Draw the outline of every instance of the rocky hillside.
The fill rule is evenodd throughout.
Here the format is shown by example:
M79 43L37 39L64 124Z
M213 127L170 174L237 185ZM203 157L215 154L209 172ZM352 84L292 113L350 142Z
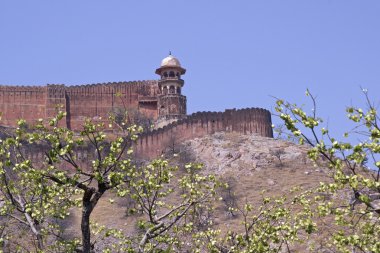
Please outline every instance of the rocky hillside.
M248 202L254 205L260 205L262 190L268 196L279 196L288 195L291 188L295 186L300 186L306 189L317 186L319 182L329 180L325 169L313 165L307 158L307 147L284 141L252 135L243 135L235 133L215 133L215 134L173 145L168 151L167 155L173 163L181 167L187 162L200 162L204 164L204 174L214 173L223 181L230 185L229 190L221 190L220 195L224 198L217 205L213 213L204 215L205 222L212 218L214 226L219 228L223 231L230 229L237 231L241 230L241 218L238 213L232 213L228 211L228 206L241 206ZM136 220L140 219L139 215L127 215L128 208L131 204L130 200L116 198L109 192L106 197L101 200L92 215L92 219L97 221L100 225L123 230L130 234L137 233ZM71 237L79 234L80 219L79 210L74 210L66 222L66 236ZM115 199L114 204L110 203L108 197Z
M179 160L184 162L191 161L195 161L203 163L207 173L213 173L223 177L232 177L239 181L239 187L246 187L255 186L249 194L255 194L255 190L285 190L297 185L304 186L311 186L320 181L326 179L327 175L325 170L319 166L313 165L307 157L307 146L302 146L286 141L252 135L244 135L233 133L225 133L221 132L215 134L191 140L181 144L178 148L178 152ZM248 178L250 182L244 183Z

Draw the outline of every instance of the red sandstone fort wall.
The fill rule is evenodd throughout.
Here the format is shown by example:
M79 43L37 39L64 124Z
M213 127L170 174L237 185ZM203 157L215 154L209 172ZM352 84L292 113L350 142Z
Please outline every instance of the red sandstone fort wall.
M273 137L273 133L270 112L264 109L258 108L248 108L250 109L232 110L227 110L224 112L200 112L193 114L182 120L175 122L164 127L142 135L138 140L135 146L135 153L137 157L146 158L153 158L162 154L164 150L175 144L177 145L182 142L188 140L201 137L210 134L221 131L228 132L236 132L244 134L256 134L265 137Z
M259 108L248 108L250 109L232 110L227 110L224 112L199 112L191 115L184 119L148 133L142 134L134 145L134 153L137 158L150 159L160 156L166 150L174 145L178 145L184 141L189 140L222 131L225 132L235 132L245 134L256 134L265 137L273 138L273 133L271 124L271 115L269 111ZM95 159L95 151L92 146L83 146L76 149L75 154L79 165L84 167L89 166L88 161ZM43 161L47 147L43 145L33 145L29 146L25 145L24 148L25 157L37 162Z
M124 108L128 110L138 109L146 115L155 119L157 118L157 108L155 103L151 106L145 106L145 103L141 103L140 100L151 98L156 98L158 90L157 89L157 81L138 81L136 82L125 82L101 84L90 85L72 86L66 87L67 102L67 111L69 115L68 127L75 130L80 129L83 124L83 122L86 118L99 119L99 118L106 119L110 112L119 109L123 110Z
M26 121L32 122L39 118L45 118L45 114L47 91L47 87L25 86L0 86L0 112L2 112L2 118L1 125L6 126L15 126L17 120L22 118L28 120Z
M157 119L157 98L159 91L157 81L138 81L77 86L49 85L43 87L29 86L0 86L0 112L3 112L1 126L15 126L16 120L22 118L32 122L40 118L49 119L57 113L56 105L60 105L68 113L62 124L73 130L80 130L85 118L91 118L95 120L106 119L109 113L117 108L131 110L136 109L148 116ZM187 140L200 137L220 131L229 132L236 132L244 134L255 134L266 137L273 137L270 112L262 108L239 109L227 110L223 112L199 112L159 129L141 135L135 146L136 157L151 158L159 156L166 149L176 143L177 144ZM36 156L42 155L37 152Z
M157 100L158 90L157 81L138 81L134 82L125 82L98 84L75 86L53 85L41 86L0 86L0 112L2 112L2 118L1 125L6 126L16 126L16 120L22 118L32 123L40 118L44 119L48 119L56 115L58 104L67 114L65 120L61 121L69 128L75 130L80 130L86 118L97 119L107 119L109 113L117 109L138 110L150 118L157 119Z
M134 145L134 153L137 158L144 159L150 159L158 157L166 150L174 145L178 145L184 141L189 140L222 131L225 132L235 132L245 134L256 134L260 136L273 138L273 133L271 123L271 115L269 111L259 108L248 108L250 109L232 110L227 110L224 112L199 112L191 115L187 118L176 122L159 129L141 135ZM91 146L82 146L76 150L75 154L77 158L77 163L84 167L89 166L88 161L95 158L95 149ZM34 161L43 161L47 147L43 145L33 145L28 147L24 147L25 157Z

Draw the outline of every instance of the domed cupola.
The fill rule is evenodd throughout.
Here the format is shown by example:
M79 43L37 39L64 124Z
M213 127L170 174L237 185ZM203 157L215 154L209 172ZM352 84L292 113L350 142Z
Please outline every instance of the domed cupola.
M156 69L156 74L160 75L160 79L158 83L159 89L161 94L158 97L158 111L159 121L167 120L172 121L186 116L186 97L181 94L182 87L184 86L184 80L181 79L181 76L187 71L181 65L179 60L175 57L169 53L169 55L161 61L160 67Z
M156 74L160 75L162 80L167 79L180 79L181 75L185 74L186 70L187 69L182 68L180 63L178 59L172 55L171 56L171 51L168 56L161 61L161 63L160 68L156 69Z

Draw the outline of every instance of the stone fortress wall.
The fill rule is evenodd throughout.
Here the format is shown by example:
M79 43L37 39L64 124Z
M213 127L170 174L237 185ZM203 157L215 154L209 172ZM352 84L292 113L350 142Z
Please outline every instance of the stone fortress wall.
M267 110L259 108L248 108L246 109L238 109L226 110L223 112L198 112L188 116L188 117L155 130L141 134L134 145L134 157L141 159L149 159L156 158L172 147L177 146L184 141L202 137L217 132L234 132L244 134L254 134L265 137L272 138L273 134L271 123L271 113ZM80 166L88 166L87 162L96 158L96 152L92 146L83 146L76 150L77 161ZM47 150L43 145L34 145L31 147L29 146L24 150L25 156L34 161L43 161ZM2 136L0 131L0 137L5 138L5 136Z
M100 118L107 119L110 112L117 108L133 110L138 110L147 116L153 119L157 119L157 101L158 89L156 80L145 81L125 82L98 84L74 86L55 85L39 86L0 86L0 111L2 114L1 126L15 127L17 119L24 119L32 123L40 118L44 119L48 119L57 114L57 105L61 105L63 110L67 113L66 119L64 121L64 126L74 130L80 130L84 120L87 118L98 119Z
M119 109L131 112L136 111L156 122L156 129L142 134L135 145L135 155L150 158L160 155L168 147L172 146L176 143L214 133L219 131L236 132L244 134L255 134L266 137L273 137L270 112L264 109L256 108L227 110L223 112L199 112L188 116L186 107L187 99L181 92L185 82L181 77L187 71L181 65L178 59L171 55L163 59L160 66L155 72L160 76L160 80L108 83L74 86L56 85L36 86L0 86L0 111L2 115L1 126L10 127L15 127L17 119L24 119L31 123L39 119L47 120L55 116L57 112L57 105L60 105L67 114L61 125L75 131L81 130L85 119L89 118L95 121L106 121L110 113ZM37 147L34 148L35 154L29 154L36 156L40 155Z
M6 126L15 126L16 120L22 118L28 121L32 121L39 118L45 118L46 114L47 92L47 86L40 87L32 86L0 86L0 111L2 115L1 125Z
M163 127L143 134L139 138L135 146L135 153L137 157L148 158L153 158L162 154L166 149L179 144L184 141L205 136L206 135L221 131L226 132L235 132L243 134L256 134L260 136L273 138L273 134L271 118L271 113L267 110L259 108L248 108L238 110L234 109L221 112L198 112L188 116L187 118L179 120Z

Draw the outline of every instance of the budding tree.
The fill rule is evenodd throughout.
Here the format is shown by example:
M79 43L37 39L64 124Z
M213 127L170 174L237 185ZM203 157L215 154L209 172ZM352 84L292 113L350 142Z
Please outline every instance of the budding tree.
M351 106L347 108L347 114L349 119L357 125L354 129L343 136L356 135L361 141L355 144L348 141L341 141L337 138L330 135L329 130L321 125L323 121L316 115L316 99L307 90L306 95L310 97L313 105L312 114L307 114L301 107L278 98L276 109L278 115L284 122L291 134L299 138L300 144L306 144L311 147L307 154L312 161L325 160L331 172L332 182L321 182L317 192L331 195L333 199L327 200L321 196L314 199L318 202L316 214L325 219L329 225L331 236L326 243L333 251L344 252L380 252L380 207L380 163L379 159L380 147L380 118L374 104L369 98L366 90L363 90L367 108L363 109ZM365 166L366 162L370 167ZM331 224L331 220L336 221Z
M182 229L189 229L189 225L181 222L192 207L204 204L214 197L217 183L214 176L203 176L198 174L193 178L183 175L175 185L172 180L176 167L169 166L166 160L155 160L143 167L137 167L131 159L133 143L142 129L136 125L132 125L117 134L107 135L107 126L112 128L113 120L107 125L86 120L81 131L77 133L58 125L65 115L62 111L47 123L41 120L30 129L25 128L26 121L20 120L16 130L7 134L0 144L0 189L4 200L1 209L1 215L18 223L9 224L2 237L11 251L17 251L21 248L29 252L93 252L97 247L91 236L94 232L105 231L105 236L119 239L117 243L100 250L116 252L112 246L119 245L122 252L129 251L145 252L153 249L179 247L180 239L175 240L175 234L180 234ZM132 197L138 204L146 217L138 221L143 233L133 236L122 236L123 231L92 226L91 215L97 206L100 199L110 190L120 197ZM61 228L56 224L54 219L64 219L72 207L81 208L80 238L68 241L60 237ZM18 237L24 237L18 228L21 224L26 234L31 234L34 239L28 242L16 240L14 231L19 231ZM166 201L178 189L182 189L179 203ZM84 148L89 153L85 161L78 159L78 152ZM33 151L28 150L37 147L43 152L43 157L33 157Z

